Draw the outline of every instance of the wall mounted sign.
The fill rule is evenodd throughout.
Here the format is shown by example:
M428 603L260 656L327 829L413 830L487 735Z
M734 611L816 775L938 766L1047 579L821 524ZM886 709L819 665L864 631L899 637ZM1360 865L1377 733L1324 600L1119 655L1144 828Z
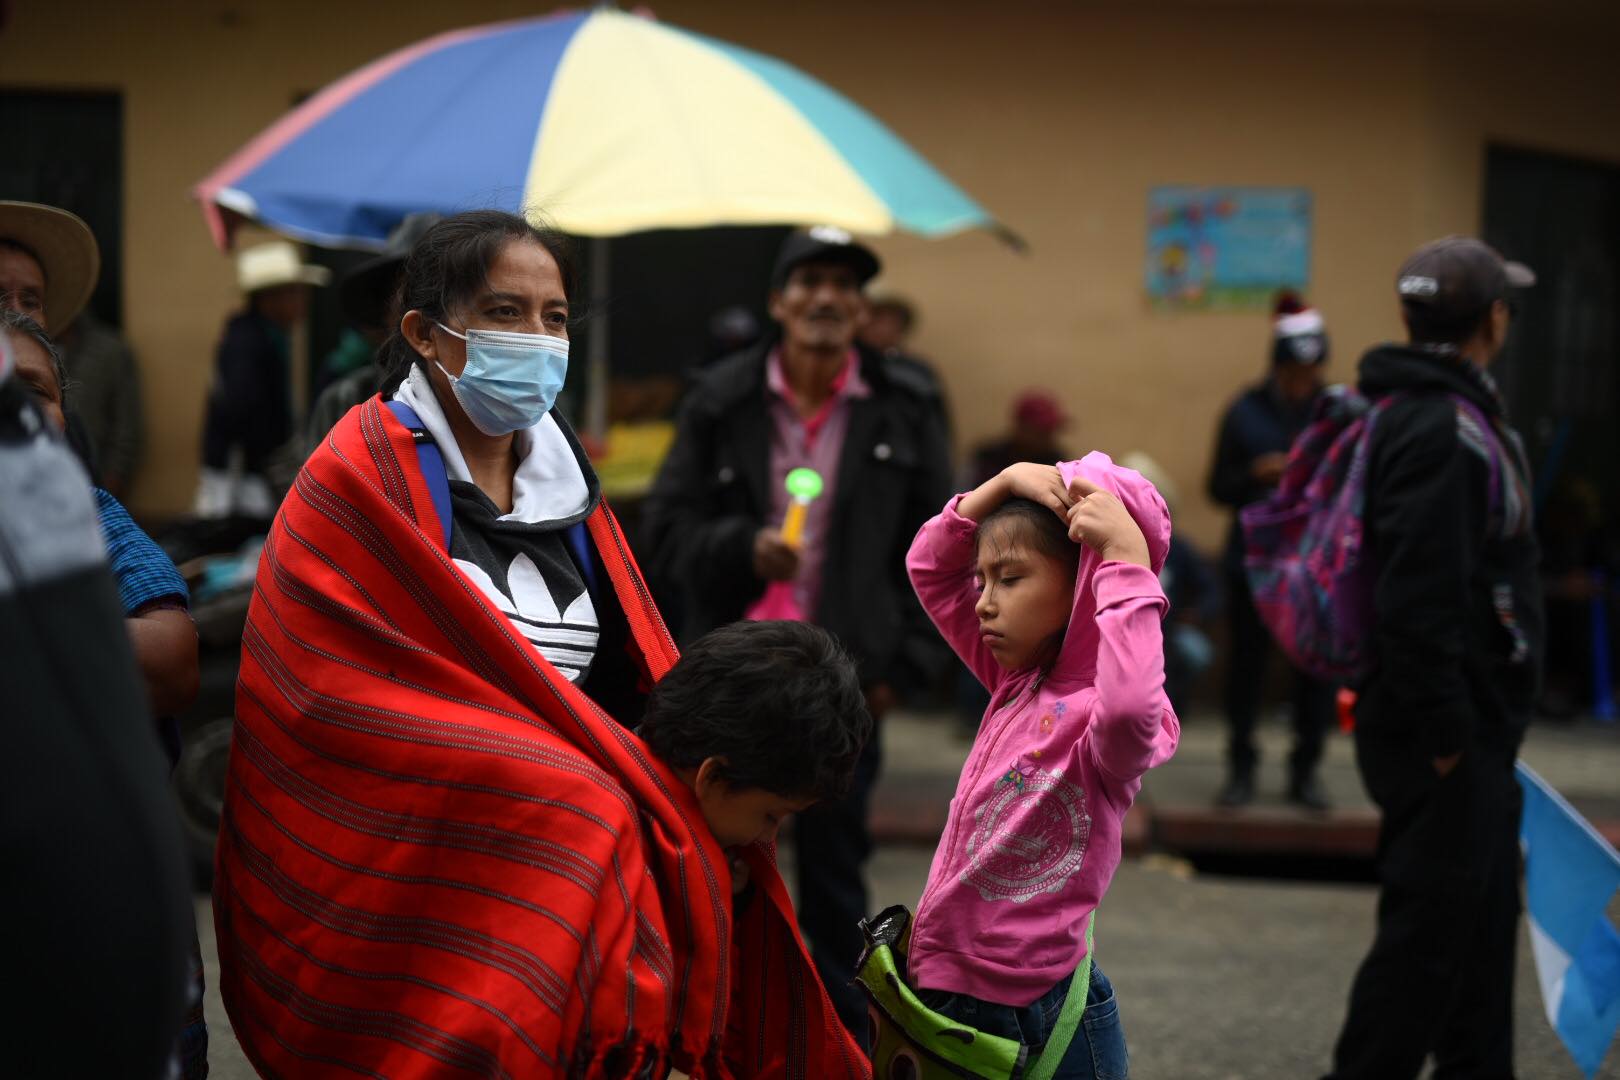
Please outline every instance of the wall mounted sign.
M1161 186L1149 190L1146 283L1151 306L1166 310L1244 310L1269 308L1278 288L1305 289L1309 280L1312 199L1309 191L1301 188Z

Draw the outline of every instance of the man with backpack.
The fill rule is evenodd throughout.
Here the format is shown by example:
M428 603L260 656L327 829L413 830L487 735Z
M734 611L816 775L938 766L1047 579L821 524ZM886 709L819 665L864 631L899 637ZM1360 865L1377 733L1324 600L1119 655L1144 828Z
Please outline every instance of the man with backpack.
M1383 813L1378 849L1381 886L1376 936L1351 989L1348 1013L1334 1053L1332 1080L1415 1078L1431 1053L1439 1076L1512 1077L1512 987L1519 908L1517 833L1521 801L1513 765L1535 701L1542 651L1542 613L1524 455L1487 367L1502 347L1513 312L1512 289L1534 283L1531 272L1472 238L1450 237L1423 246L1405 261L1395 282L1410 342L1373 348L1361 360L1359 387L1369 403L1360 543L1368 595L1365 670L1356 680L1356 751L1365 786Z

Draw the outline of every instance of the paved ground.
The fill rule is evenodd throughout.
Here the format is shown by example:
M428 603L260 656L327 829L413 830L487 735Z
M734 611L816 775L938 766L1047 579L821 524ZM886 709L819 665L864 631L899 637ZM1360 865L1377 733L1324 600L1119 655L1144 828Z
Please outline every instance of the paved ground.
M1132 1075L1139 1080L1301 1080L1322 1075L1341 1018L1346 989L1371 932L1375 891L1368 886L1324 885L1196 876L1182 862L1151 856L1123 864L1098 921L1098 957L1119 993L1132 1060ZM1521 945L1517 1019L1519 1080L1578 1080L1579 1074L1552 1033L1543 1014L1527 943ZM915 902L926 876L929 853L912 846L880 850L872 865L874 903ZM213 985L214 969L210 966L209 1016L214 1080L251 1080L253 1074L231 1037ZM199 917L205 927L204 953L212 960L213 944L206 899L199 898ZM1612 1054L1600 1078L1620 1080L1620 1054Z
M1123 864L1099 918L1098 955L1119 993L1137 1080L1304 1080L1321 1075L1340 1021L1350 978L1371 936L1375 890L1361 884L1287 882L1198 875L1181 859L1155 853ZM907 830L923 841L942 813L966 748L935 718L900 716L888 727L884 815L907 820ZM1525 758L1578 802L1600 807L1620 794L1620 730L1609 728L1539 728L1527 748ZM1521 942L1517 1022L1519 1080L1575 1080L1579 1075L1546 1022L1527 942ZM1165 804L1207 805L1220 779L1220 731L1207 722L1189 722L1181 755L1148 784L1147 797ZM870 865L874 906L915 901L925 880L930 851L925 843L887 843ZM214 987L212 926L206 897L197 901L210 979L209 1009L214 1080L250 1080L253 1074L232 1039ZM1326 777L1335 797L1349 812L1365 806L1346 738L1333 740ZM1262 776L1267 800L1278 801L1285 733L1265 732L1269 768ZM1612 1052L1600 1079L1620 1080L1620 1052Z

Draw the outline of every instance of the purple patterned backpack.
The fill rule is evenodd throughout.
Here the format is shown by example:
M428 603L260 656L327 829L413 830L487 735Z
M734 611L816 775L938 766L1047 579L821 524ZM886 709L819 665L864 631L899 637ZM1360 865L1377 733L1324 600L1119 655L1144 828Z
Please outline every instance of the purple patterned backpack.
M1239 513L1246 543L1246 570L1256 610L1280 647L1297 667L1323 680L1345 681L1365 672L1371 659L1372 571L1364 545L1364 513L1372 431L1380 417L1402 395L1391 395L1370 401L1351 386L1333 386L1321 395L1310 423L1293 444L1279 486L1271 496ZM1476 405L1457 394L1448 394L1457 407L1460 424L1488 463L1491 516L1498 514L1502 450L1495 427Z

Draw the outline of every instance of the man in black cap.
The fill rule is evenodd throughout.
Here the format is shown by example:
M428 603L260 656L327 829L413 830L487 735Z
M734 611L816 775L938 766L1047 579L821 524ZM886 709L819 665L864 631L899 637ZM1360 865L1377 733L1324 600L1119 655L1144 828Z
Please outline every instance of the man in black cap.
M802 618L833 631L859 661L870 712L878 722L899 694L927 683L945 661L943 646L915 599L905 572L905 553L916 531L949 497L949 460L936 392L932 381L855 342L867 310L862 287L879 271L877 256L841 230L823 227L792 233L784 243L772 274L769 311L778 328L764 340L705 369L681 406L675 440L643 509L654 581L681 599L683 641L741 618ZM797 830L800 921L833 1001L851 1031L865 1038L865 1006L851 979L862 942L857 923L870 913L861 871L871 846L866 811L879 764L879 738L874 732L848 798L801 814ZM812 469L820 478L818 495L787 482L790 471Z
M1335 1050L1333 1079L1415 1077L1432 1053L1436 1076L1512 1077L1512 1010L1518 913L1520 791L1513 766L1535 701L1543 644L1541 602L1525 460L1487 367L1504 343L1513 311L1511 289L1534 283L1533 274L1472 238L1450 237L1422 247L1401 266L1396 284L1410 343L1373 348L1360 362L1360 388L1371 400L1390 399L1372 430L1364 519L1368 559L1376 569L1372 609L1373 669L1358 687L1355 740L1363 781L1382 812L1379 852L1381 890L1376 938L1353 983L1347 1018Z

